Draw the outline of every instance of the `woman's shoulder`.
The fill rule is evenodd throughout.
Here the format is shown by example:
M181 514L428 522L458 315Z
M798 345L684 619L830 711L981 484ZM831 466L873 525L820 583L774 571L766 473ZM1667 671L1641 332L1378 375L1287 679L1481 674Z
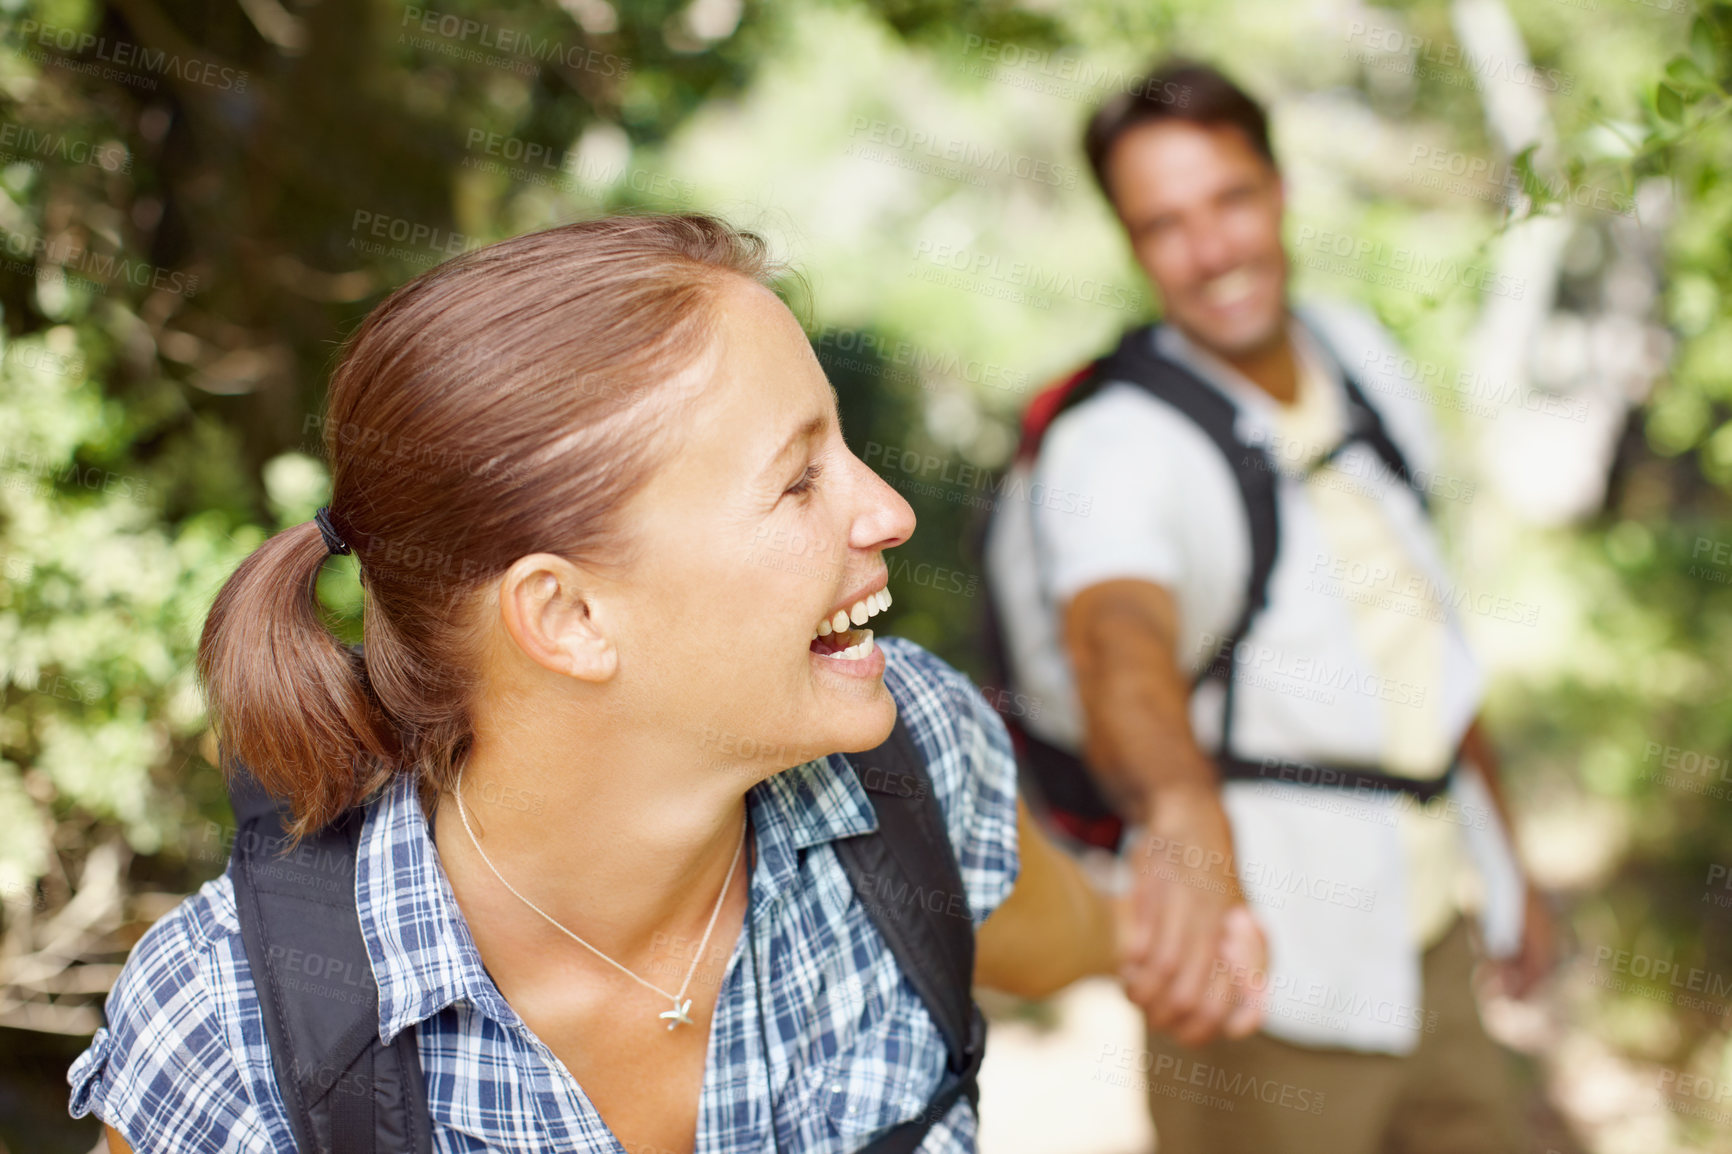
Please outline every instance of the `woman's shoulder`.
M886 684L896 701L899 712L927 766L933 792L943 811L977 926L1009 894L1018 871L1016 820L1017 773L1013 747L1001 717L968 676L914 641L894 636L879 640L886 656Z
M283 1110L278 1096L269 1122L259 1107L260 1099L276 1096L269 1054L238 923L232 886L226 874L209 882L153 924L134 946L106 1001L105 1024L69 1070L70 1111L74 1118L92 1114L116 1128L136 1150L277 1150L289 1135L279 1122Z

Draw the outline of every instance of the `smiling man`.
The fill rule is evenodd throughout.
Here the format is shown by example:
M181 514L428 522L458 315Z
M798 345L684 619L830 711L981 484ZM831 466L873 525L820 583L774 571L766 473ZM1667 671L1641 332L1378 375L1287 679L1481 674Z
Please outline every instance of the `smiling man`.
M1260 106L1215 69L1176 61L1102 105L1084 141L1097 178L1161 302L1165 322L1128 332L1117 350L1031 404L1017 466L1025 484L1086 495L1087 517L1027 501L1002 503L987 538L988 573L1011 687L1044 705L1020 721L1022 757L1059 828L1117 852L1128 873L1142 933L1126 976L1151 1025L1144 1075L1162 1154L1445 1152L1497 1154L1524 1149L1502 1054L1482 1031L1469 983L1474 958L1466 914L1478 909L1484 951L1501 956L1506 989L1523 993L1549 966L1549 922L1515 865L1493 761L1475 726L1483 675L1469 651L1429 515L1438 462L1426 406L1376 367L1399 362L1390 336L1364 311L1338 304L1289 307L1283 185ZM1248 1039L1222 1031L1233 999L1224 986L1249 951L1229 931L1248 906L1267 940L1266 1020Z

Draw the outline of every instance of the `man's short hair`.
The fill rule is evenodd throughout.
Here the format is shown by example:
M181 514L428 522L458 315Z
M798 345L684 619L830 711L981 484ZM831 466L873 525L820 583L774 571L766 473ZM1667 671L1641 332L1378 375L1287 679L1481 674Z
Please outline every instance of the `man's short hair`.
M1099 186L1111 203L1112 195L1107 182L1106 161L1114 144L1129 130L1148 123L1176 121L1212 127L1225 125L1240 129L1253 149L1273 166L1277 165L1269 141L1266 113L1260 104L1219 70L1198 62L1173 57L1155 65L1147 74L1104 102L1089 121L1084 138L1085 151Z

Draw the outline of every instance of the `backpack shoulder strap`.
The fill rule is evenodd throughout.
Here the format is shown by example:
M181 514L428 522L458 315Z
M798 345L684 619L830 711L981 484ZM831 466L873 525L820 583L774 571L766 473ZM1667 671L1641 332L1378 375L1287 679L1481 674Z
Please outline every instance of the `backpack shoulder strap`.
M431 1154L431 1125L414 1029L403 1030L388 1048L378 1038L378 991L356 912L356 856L365 810L353 809L337 822L288 849L283 810L272 803L243 765L233 762L229 785L238 827L229 866L246 956L254 979L274 1069L297 1147L305 1154Z
M1398 445L1390 433L1378 410L1370 402L1363 388L1343 366L1341 378L1349 405L1349 418L1352 425L1348 438L1362 441L1373 451L1387 469L1413 492L1422 509L1430 513L1428 496L1423 486L1418 482Z
M1301 316L1300 321L1316 345L1333 361L1341 379L1348 406L1349 431L1342 443L1342 447L1357 439L1368 446L1389 472L1410 488L1424 511L1430 513L1428 496L1423 486L1417 480L1398 444L1390 433L1380 411L1370 401L1365 389L1348 369L1346 359L1338 354L1319 325Z
M1073 391L1067 401L1078 403L1110 381L1124 381L1135 385L1177 410L1209 438L1226 461L1240 495L1250 537L1250 563L1241 611L1229 633L1198 678L1225 677L1232 653L1248 633L1255 616L1267 605L1269 580L1279 551L1280 535L1274 463L1263 446L1248 443L1237 434L1237 408L1231 400L1188 368L1157 353L1153 339L1153 325L1129 331L1114 352L1097 362L1090 383Z
M920 1117L892 1128L864 1148L871 1154L909 1154L962 1095L977 1105L977 1076L984 1049L986 1023L972 997L975 940L973 923L954 850L923 758L899 714L889 739L874 750L847 756L877 813L878 831L835 841L834 847L861 901L943 1035L947 1052L946 1077Z

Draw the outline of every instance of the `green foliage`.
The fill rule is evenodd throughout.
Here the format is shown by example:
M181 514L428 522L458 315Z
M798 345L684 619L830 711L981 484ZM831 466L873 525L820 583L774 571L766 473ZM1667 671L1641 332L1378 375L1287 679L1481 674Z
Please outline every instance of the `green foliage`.
M1477 580L1540 588L1550 631L1505 647L1490 708L1519 795L1591 868L1568 887L1582 940L1632 949L1656 942L1706 966L1728 966L1727 919L1702 903L1704 875L1732 843L1732 803L1661 772L1667 749L1723 757L1732 749L1726 654L1732 647L1732 508L1732 97L1732 5L1705 3L1693 18L1641 4L1507 0L1536 67L1569 80L1543 94L1556 141L1502 156L1444 0L1339 13L1280 2L1080 0L1062 6L932 0L712 3L494 2L213 5L187 0L0 0L0 890L9 929L67 905L90 847L123 838L141 888L182 890L221 867L206 826L227 813L191 665L205 610L227 572L267 533L308 518L327 488L317 413L338 342L386 291L456 250L563 220L616 209L703 207L765 232L808 278L801 317L839 394L848 443L915 506L920 530L891 557L896 629L979 674L973 632L984 592L966 541L984 491L970 478L1006 460L1026 397L1155 309L1080 155L1079 134L1090 109L1159 50L1220 61L1274 106L1295 247L1303 230L1480 266L1531 216L1567 219L1573 247L1601 254L1560 277L1561 308L1598 298L1630 233L1580 194L1636 205L1636 225L1664 231L1662 321L1676 344L1621 448L1604 509L1571 528L1533 533L1489 500L1444 515ZM1344 296L1376 311L1417 357L1457 374L1486 294L1446 282L1404 287L1296 261L1299 292ZM1639 997L1602 991L1589 1018L1628 1052L1698 1065L1726 1044L1720 1023ZM122 66L116 80L76 70L97 56L42 43L44 28L174 54L183 67ZM335 628L355 640L362 600L352 558L338 558L318 582ZM1491 164L1494 175L1456 192L1424 185L1416 148ZM1470 425L1434 386L1453 470L1474 473ZM1420 56L1372 52L1350 21L1393 28ZM90 958L122 950L152 911L136 904ZM953 276L939 246L982 273ZM896 131L928 143L893 148Z

